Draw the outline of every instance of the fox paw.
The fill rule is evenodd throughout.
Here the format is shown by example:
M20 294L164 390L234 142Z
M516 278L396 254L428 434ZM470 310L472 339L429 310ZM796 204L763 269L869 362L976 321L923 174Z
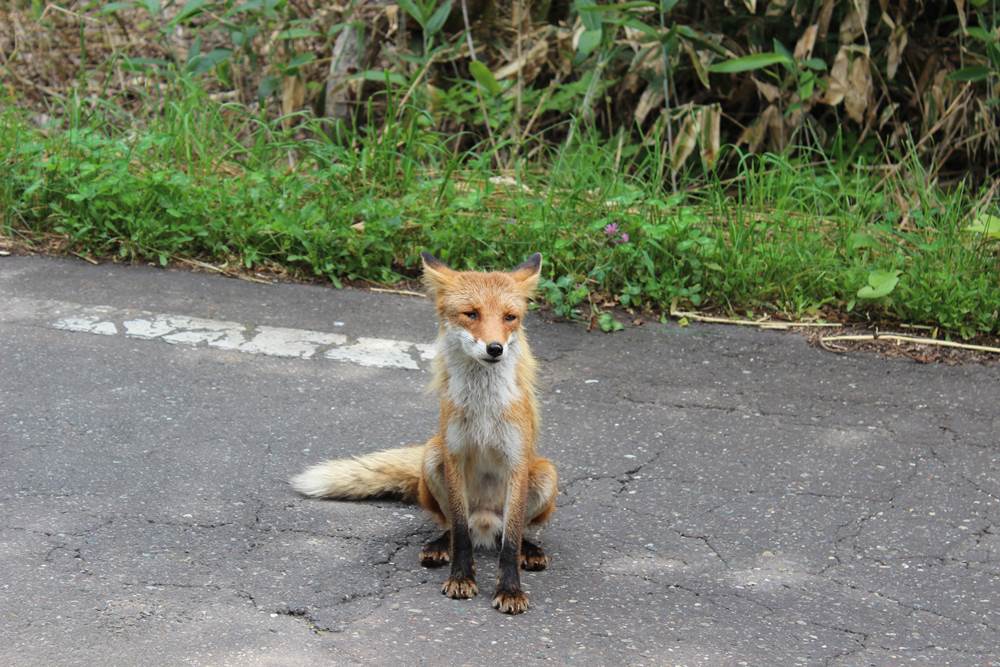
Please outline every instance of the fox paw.
M492 606L501 612L514 615L525 612L529 606L528 596L522 590L509 591L497 590L492 601Z
M549 563L549 559L541 549L533 545L533 548L528 549L522 548L522 552L520 558L520 566L523 570L530 571L538 571L545 570Z
M420 551L420 563L423 567L432 568L440 567L449 563L450 558L448 550L434 549L431 545L427 545Z
M478 592L478 588L474 579L468 577L454 576L450 576L444 583L442 587L442 593L452 599L468 599L474 597Z
M522 538L520 553L520 566L523 570L532 571L540 571L546 569L550 561L541 547L527 539Z

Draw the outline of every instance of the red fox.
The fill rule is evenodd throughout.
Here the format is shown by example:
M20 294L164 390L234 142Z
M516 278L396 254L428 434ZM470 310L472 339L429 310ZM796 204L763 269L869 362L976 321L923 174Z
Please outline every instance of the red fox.
M523 537L525 526L543 524L555 510L558 477L553 463L535 453L539 419L535 393L536 363L522 328L528 301L537 286L542 258L538 253L512 271L487 273L452 270L428 253L422 253L424 282L435 301L440 326L431 387L440 395L439 429L425 444L321 463L292 478L294 488L305 496L355 500L393 494L420 504L446 529L442 535L424 546L419 557L425 567L451 566L441 592L452 599L468 599L478 594L473 557L473 546L499 548L498 579L491 606L507 614L526 612L530 602L521 587L519 569L544 570L550 562L541 548Z

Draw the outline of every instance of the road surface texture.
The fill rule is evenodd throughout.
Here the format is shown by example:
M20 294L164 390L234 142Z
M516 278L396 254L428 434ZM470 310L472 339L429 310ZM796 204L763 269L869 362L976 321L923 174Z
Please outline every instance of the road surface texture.
M528 324L542 367L542 451L556 462L561 474L559 508L540 540L553 559L549 571L523 575L533 605L527 614L509 618L489 607L497 567L491 554L478 557L479 597L455 602L439 593L445 572L421 569L417 551L436 531L417 508L394 502L343 503L299 498L286 483L289 476L323 459L422 441L436 424L436 399L424 391L435 324L426 298L288 284L263 285L202 274L31 257L4 257L0 263L0 664L9 665L579 664L584 665L1000 665L1000 368L929 366L867 355L839 356L812 349L797 335L711 326L647 325L609 336L532 316Z

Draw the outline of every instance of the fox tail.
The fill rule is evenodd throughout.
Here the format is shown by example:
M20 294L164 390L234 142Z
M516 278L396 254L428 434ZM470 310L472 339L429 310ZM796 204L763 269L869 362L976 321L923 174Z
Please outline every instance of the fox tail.
M331 460L312 466L290 480L294 489L305 496L357 500L385 496L396 496L413 503L417 499L424 449L423 445L381 451L343 459Z

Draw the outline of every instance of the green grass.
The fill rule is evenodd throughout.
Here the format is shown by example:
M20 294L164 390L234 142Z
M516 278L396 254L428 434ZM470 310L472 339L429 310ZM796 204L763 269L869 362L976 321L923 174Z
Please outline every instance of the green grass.
M457 139L422 129L421 113L402 113L400 122L327 136L315 120L301 119L293 131L259 119L240 106L214 104L195 86L185 84L167 98L145 102L154 112L136 120L109 105L90 108L77 101L66 104L59 128L37 129L9 106L0 113L0 231L30 236L51 233L65 235L74 250L97 256L166 263L180 257L239 262L248 268L271 262L334 281L365 280L388 283L416 275L419 251L429 249L459 268L510 267L535 250L547 256L542 295L560 314L590 316L594 304L610 296L627 308L667 309L671 303L741 314L773 313L788 317L849 313L851 317L932 325L965 337L999 333L1000 269L996 242L966 230L975 215L996 214L996 204L958 186L945 190L921 182L919 166L911 163L890 178L847 157L834 160L801 149L795 158L773 155L742 158L732 152L733 173L725 180L713 174L687 174L675 195L663 189L658 151L606 141L580 130L572 147L555 148L503 175L515 184L491 182L498 153L491 145L456 151ZM898 282L888 295L867 300L856 296L874 271L899 272ZM901 193L910 207L905 225L894 193Z

